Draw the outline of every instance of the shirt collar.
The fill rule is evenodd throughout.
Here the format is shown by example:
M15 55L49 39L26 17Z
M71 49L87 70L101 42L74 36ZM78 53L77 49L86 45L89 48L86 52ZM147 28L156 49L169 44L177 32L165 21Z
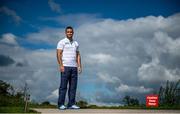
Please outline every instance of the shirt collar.
M66 41L67 39L70 43L71 41L67 38L66 36ZM72 43L74 41L72 38Z
M74 42L73 38L71 42L66 36L66 40L72 44Z

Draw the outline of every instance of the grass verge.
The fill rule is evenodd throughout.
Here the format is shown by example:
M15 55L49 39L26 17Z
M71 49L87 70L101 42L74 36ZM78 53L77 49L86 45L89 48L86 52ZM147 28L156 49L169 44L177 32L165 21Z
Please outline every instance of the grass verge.
M24 108L22 107L0 107L0 113L24 113ZM38 112L31 109L29 109L27 113L38 113Z

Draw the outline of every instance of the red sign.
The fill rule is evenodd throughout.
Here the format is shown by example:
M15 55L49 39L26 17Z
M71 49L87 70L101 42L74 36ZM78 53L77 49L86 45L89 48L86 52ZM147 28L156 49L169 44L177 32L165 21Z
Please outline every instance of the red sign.
M158 107L159 102L158 97L158 95L147 95L146 98L146 107Z

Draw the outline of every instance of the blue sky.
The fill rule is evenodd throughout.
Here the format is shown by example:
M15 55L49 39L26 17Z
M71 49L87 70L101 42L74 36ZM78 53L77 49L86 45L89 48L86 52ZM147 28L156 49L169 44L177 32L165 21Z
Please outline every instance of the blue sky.
M58 0L55 2L59 5L59 10L55 12L51 10L49 5L46 0L41 0L37 1L33 0L12 0L14 1L10 0L9 1L5 0L1 0L1 6L6 6L17 12L17 15L21 17L22 21L21 24L15 25L14 24L12 20L8 17L2 14L0 15L1 17L1 22L3 22L3 29L1 26L1 34L4 32L12 32L18 35L22 35L26 34L30 32L34 32L38 31L38 28L49 26L47 27L62 27L67 26L62 23L57 23L50 21L42 21L41 18L46 17L54 17L62 15L73 14L83 13L88 14L95 14L102 18L123 19L135 18L148 16L150 15L157 16L161 15L166 17L180 11L179 4L180 4L179 0L151 0L153 1L145 0L110 0L87 0L89 1L81 0L68 0L70 1L62 0Z
M153 93L168 80L175 81L180 78L180 63L180 57L179 53L180 49L180 4L179 0L93 0L37 0L0 0L0 20L1 24L0 31L0 71L1 75L0 79L4 80L14 85L18 88L23 86L24 82L28 83L31 95L31 99L40 102L47 100L56 103L59 83L59 76L56 58L56 46L58 41L65 37L64 32L64 28L68 25L73 26L75 30L74 39L79 42L83 65L83 72L80 76L78 85L77 100L85 100L92 104L103 105L119 105L123 103L122 98L126 95L130 95L136 97L143 103L146 95ZM1 61L6 61L5 63Z

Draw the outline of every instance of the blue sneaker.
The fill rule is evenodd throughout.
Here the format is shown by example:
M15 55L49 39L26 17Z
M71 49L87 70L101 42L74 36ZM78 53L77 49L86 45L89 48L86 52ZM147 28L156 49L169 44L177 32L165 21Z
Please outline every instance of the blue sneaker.
M67 108L63 105L62 105L58 108L61 110L65 110Z
M76 105L71 105L73 106L67 108L71 109L80 109L80 107Z

